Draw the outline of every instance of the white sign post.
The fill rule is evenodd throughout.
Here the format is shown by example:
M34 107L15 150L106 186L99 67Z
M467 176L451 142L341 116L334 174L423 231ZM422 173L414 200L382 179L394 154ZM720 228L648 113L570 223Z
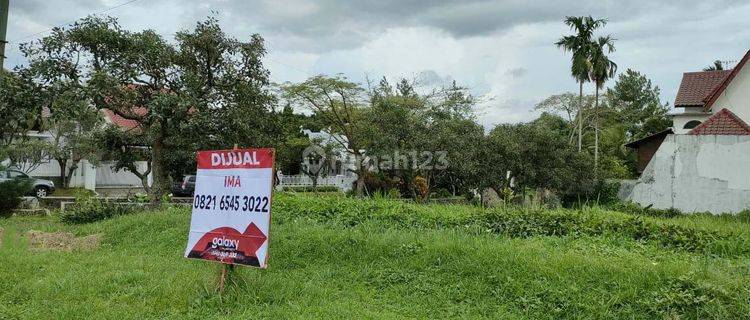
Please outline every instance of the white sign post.
M267 268L269 234L273 180L274 149L236 149L234 150L202 151L198 152L196 182L192 206L191 227L185 257L215 261L231 265L236 264ZM227 270L223 268L222 281Z

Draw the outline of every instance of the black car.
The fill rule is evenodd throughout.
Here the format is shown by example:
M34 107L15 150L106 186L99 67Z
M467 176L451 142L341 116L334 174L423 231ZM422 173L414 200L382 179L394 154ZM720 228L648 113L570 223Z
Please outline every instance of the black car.
M196 175L187 175L183 177L182 181L179 181L173 184L172 188L172 192L173 196L182 197L189 197L193 195L195 188Z

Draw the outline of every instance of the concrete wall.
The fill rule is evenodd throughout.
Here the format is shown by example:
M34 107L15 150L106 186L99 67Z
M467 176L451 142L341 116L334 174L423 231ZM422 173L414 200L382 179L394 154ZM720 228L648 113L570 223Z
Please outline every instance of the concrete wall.
M697 212L726 213L735 213L750 208L750 136L668 135L630 192L622 195L625 198L645 206L651 205L655 208L664 209L673 207L687 213Z

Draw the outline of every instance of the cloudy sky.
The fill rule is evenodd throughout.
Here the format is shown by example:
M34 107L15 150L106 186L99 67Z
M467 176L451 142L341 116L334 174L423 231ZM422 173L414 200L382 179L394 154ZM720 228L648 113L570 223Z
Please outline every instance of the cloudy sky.
M356 81L386 77L393 79L400 77L417 78L427 85L436 85L455 80L485 99L478 111L480 122L488 127L498 123L525 121L536 117L532 110L535 103L552 94L577 90L577 85L569 76L569 56L552 45L559 37L570 32L561 20L567 15L590 15L609 18L609 23L600 33L615 36L617 51L611 56L623 71L629 67L645 74L661 88L663 100L672 103L683 72L700 70L716 59L736 61L750 48L750 3L745 1L664 1L642 0L629 1L585 0L574 1L474 0L455 1L439 0L315 0L204 0L200 1L156 0L83 0L79 1L11 0L8 35L9 44L7 66L23 63L14 43L32 40L33 35L92 13L104 12L118 18L124 27L131 30L154 29L170 39L177 30L189 28L198 20L212 14L218 17L227 32L241 39L258 32L267 40L269 53L265 62L274 82L299 81L316 74L343 74Z

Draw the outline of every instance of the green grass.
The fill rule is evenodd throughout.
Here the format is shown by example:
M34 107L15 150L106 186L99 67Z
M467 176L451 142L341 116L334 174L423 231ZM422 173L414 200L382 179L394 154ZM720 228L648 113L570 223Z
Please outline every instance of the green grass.
M14 217L0 222L5 231L0 252L0 318L49 319L81 318L114 319L147 318L245 319L250 318L304 319L399 318L652 318L727 319L750 318L750 255L746 246L750 237L750 224L739 219L698 216L667 219L641 217L598 209L541 211L525 210L487 210L463 206L419 205L386 200L358 200L335 197L278 194L274 199L269 269L235 268L234 281L221 296L215 290L220 265L183 258L189 224L188 209L171 209L129 215L83 225L62 224L57 217ZM92 252L32 252L21 235L29 230L73 232L77 235L104 233L103 246Z

